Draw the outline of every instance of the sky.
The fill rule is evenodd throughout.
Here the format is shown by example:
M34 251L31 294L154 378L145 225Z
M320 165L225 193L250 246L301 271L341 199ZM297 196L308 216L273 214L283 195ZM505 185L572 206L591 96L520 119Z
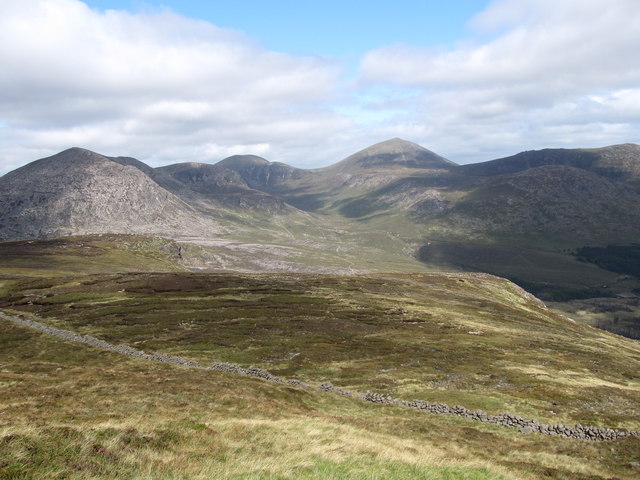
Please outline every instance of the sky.
M32 161L77 145L110 156L132 156L153 166L188 161L214 163L230 155L251 153L306 169L330 165L367 146L396 136L416 143L460 164L490 160L533 149L597 147L621 143L640 143L640 2L636 0L573 0L339 1L307 2L278 0L225 2L196 0L0 0L0 175Z

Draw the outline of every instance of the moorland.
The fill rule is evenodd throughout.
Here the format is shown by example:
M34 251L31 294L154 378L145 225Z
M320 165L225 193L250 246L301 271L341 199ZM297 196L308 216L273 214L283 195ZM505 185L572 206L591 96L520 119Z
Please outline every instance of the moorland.
M637 331L637 198L637 146L619 146L595 151L531 152L477 166L459 166L408 142L395 140L376 145L324 170L303 171L252 156L227 159L220 165L183 164L154 170L128 157L107 158L77 148L0 177L0 313L0 478L168 478L537 479L633 479L640 470L640 344L635 340L593 326L606 326L632 337ZM491 417L506 413L555 428L545 433L450 413L464 410ZM562 434L563 430L625 432L613 441L582 433L580 438ZM413 401L447 406L443 415L406 406Z

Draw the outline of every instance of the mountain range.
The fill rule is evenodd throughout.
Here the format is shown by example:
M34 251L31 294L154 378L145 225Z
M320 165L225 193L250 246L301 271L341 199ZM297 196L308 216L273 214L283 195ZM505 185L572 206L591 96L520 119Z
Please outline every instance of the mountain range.
M640 145L626 144L594 149L549 149L529 151L483 163L459 165L419 145L396 138L366 148L330 166L317 169L301 169L253 155L235 155L215 164L183 163L153 168L131 157L108 157L80 148L72 148L14 170L0 178L0 240L7 241L90 234L120 233L172 238L182 245L181 260L192 268L212 270L339 272L449 270L485 271L510 278L543 296L592 295L621 281L619 273L575 255L583 247L606 248L608 244L632 249L640 236ZM616 294L636 287L623 281Z

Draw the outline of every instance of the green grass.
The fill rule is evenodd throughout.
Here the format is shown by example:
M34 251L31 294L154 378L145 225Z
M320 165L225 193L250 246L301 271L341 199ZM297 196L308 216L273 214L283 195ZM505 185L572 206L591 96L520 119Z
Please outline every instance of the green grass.
M278 468L271 462L249 461L244 469L232 464L233 448L225 448L207 424L182 422L181 426L173 425L146 432L134 428L118 429L113 427L94 429L89 433L69 427L47 427L38 432L24 435L16 434L5 435L0 441L0 452L4 453L4 459L0 465L0 479L52 478L226 478L230 480L253 479L344 479L362 480L379 479L476 480L502 479L507 478L483 467L459 467L432 465L428 466L399 461L383 460L372 454L363 453L356 459L336 460L317 454L285 469ZM201 453L191 453L191 463L201 455L210 464L199 472L180 473L164 466L158 459L146 473L141 467L140 458L147 459L174 452L189 442L188 436L194 436L201 440L209 438L215 446L208 459ZM242 473L231 473L238 470L247 470Z
M255 480L260 479L277 480L300 479L327 479L370 480L374 479L387 480L402 480L406 479L429 480L496 480L504 477L484 468L425 467L399 462L381 462L374 458L338 462L322 459L311 459L312 466L296 468L291 474L273 474L268 472L260 471L229 477L234 480Z
M636 472L629 462L640 460L637 440L597 443L531 435L527 436L493 425L472 423L454 417L426 415L402 408L370 405L352 399L215 372L194 370L143 361L44 336L31 330L0 321L0 413L0 479L108 478L145 479L272 478L347 478L556 479L633 478Z
M640 351L635 344L574 323L527 298L524 293L502 279L464 274L385 275L352 277L280 275L130 274L49 280L15 279L13 288L0 307L31 314L55 326L102 338L108 342L129 344L149 352L158 351L188 357L205 365L218 360L262 367L278 375L313 382L329 380L342 387L358 391L377 390L407 399L441 400L494 411L510 410L546 421L588 422L607 427L638 428L637 412L629 407L637 398Z

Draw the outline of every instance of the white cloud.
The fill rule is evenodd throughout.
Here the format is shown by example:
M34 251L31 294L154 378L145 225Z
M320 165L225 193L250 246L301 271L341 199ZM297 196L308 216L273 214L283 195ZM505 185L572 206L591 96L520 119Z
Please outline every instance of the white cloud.
M235 153L253 153L302 167L314 167L337 161L370 144L396 136L407 138L458 162L487 160L533 148L599 146L640 140L640 9L636 0L498 0L469 22L473 35L449 50L395 44L369 52L361 60L361 79L347 84L349 66L327 58L294 56L267 50L246 34L166 12L136 14L113 10L102 13L91 9L79 0L0 0L0 173L71 146L81 146L109 155L130 155L157 165L182 161L215 161Z
M472 160L475 145L479 152L493 153L510 148L517 150L550 146L591 146L596 138L609 143L640 140L640 105L637 100L640 83L640 9L637 0L497 0L471 21L478 34L475 42L468 41L449 51L436 51L404 45L392 45L369 52L361 62L363 85L402 85L422 88L422 95L412 114L412 122L429 124L433 143Z
M295 138L294 145L303 137L307 142L321 142L321 137L349 126L349 121L324 107L333 97L340 71L336 62L325 58L297 57L266 50L244 34L166 12L151 14L132 14L122 11L96 12L77 0L3 0L0 4L0 114L0 173L34 158L34 154L50 154L73 145L83 146L108 154L127 154L163 162L189 160L219 160L211 154L258 146L265 153Z

